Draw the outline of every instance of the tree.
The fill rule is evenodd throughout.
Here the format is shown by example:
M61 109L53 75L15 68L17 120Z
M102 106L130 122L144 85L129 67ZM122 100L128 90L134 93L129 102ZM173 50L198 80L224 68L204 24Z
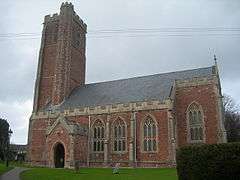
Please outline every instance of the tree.
M225 112L225 126L227 133L227 138L228 142L240 142L240 112L239 107L235 102L232 97L228 95L224 95L223 101Z
M0 160L5 160L6 158L6 147L8 146L9 142L9 124L5 119L1 119L0 117Z

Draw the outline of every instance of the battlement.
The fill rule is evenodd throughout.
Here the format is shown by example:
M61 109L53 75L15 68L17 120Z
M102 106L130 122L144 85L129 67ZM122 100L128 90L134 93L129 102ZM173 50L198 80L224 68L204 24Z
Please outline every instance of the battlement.
M68 8L73 10L74 12L74 7L72 3L70 2L63 2L61 5L61 10L64 8Z
M72 14L74 20L82 27L85 32L87 31L87 26L83 21L77 14L74 10L74 7L72 3L65 2L63 3L62 4L60 10L60 14L65 11L70 11ZM44 23L51 22L59 20L60 16L58 13L56 13L52 15L50 14L45 16L44 21Z
M70 2L63 2L60 9L60 16L61 14L65 15L63 14L67 12L71 14L72 14L73 19L82 27L85 32L87 31L87 26L83 21L77 14L74 10L74 7L72 3ZM56 18L54 15L52 17L48 15L47 18L48 21L52 21L57 20L59 15L56 14Z
M37 113L33 113L31 119L49 118L57 118L60 114L64 116L75 116L82 115L86 116L91 115L97 115L102 114L117 113L130 112L135 111L152 110L161 109L161 110L165 109L172 110L173 106L173 102L169 99L165 99L167 100L161 101L156 100L150 101L134 102L123 104L122 103L109 105L102 106L84 107L77 107L73 109L70 108L66 109L58 110L60 109L53 109L50 111L38 111Z
M74 5L70 2L71 3L66 2L64 4L63 2L60 9L61 13L63 11L71 11L73 16L73 18L76 22L80 24L82 28L86 31L87 30L87 26L83 21L77 14L74 10Z
M59 19L59 15L60 14L56 13L52 15L50 14L45 16L44 21L44 22L57 21Z

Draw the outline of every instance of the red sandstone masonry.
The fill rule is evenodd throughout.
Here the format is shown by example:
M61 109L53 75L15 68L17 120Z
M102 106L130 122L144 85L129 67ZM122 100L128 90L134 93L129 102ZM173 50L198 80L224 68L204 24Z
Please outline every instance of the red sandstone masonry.
M154 166L160 162L166 163L169 159L169 150L168 137L168 123L167 110L156 110L152 111L143 111L137 112L137 159L140 163L138 164L148 165L148 163L144 163L144 162L149 161L155 161L155 163L151 163L151 164L155 164ZM158 152L156 153L148 153L142 152L142 134L141 134L143 131L141 126L142 122L146 117L148 115L150 115L155 118L156 121L158 126Z
M186 113L187 109L190 104L195 101L201 105L203 109L205 126L206 139L206 143L210 144L217 143L218 138L217 137L218 122L217 115L217 103L216 105L217 99L216 95L214 92L214 85L212 84L210 85L205 85L189 87L181 88L177 89L176 94L176 104L175 109L176 107L177 127L178 145L183 146L187 144L187 134Z
M51 101L53 85L54 72L56 56L56 45L48 45L50 46L45 46L43 52L44 54L43 59L43 63L41 73L39 93L38 108L39 109L43 108L49 101Z
M40 73L36 90L35 94L36 98L34 103L36 107L35 112L41 109L45 106L50 103L56 105L61 103L70 93L77 86L85 84L85 68L86 64L85 51L85 41L86 25L77 18L72 6L65 5L61 7L61 11L59 15L55 14L53 17L47 16L45 17L43 33L43 38L42 43L43 49L41 54L40 52L41 66ZM80 44L76 46L76 41L78 37Z
M68 133L65 128L64 128L60 125L58 126L57 126L51 134L47 137L46 141L47 145L46 149L47 155L46 159L47 163L48 166L53 167L54 167L54 146L58 144L56 143L60 143L64 146L65 154L65 166L68 167L68 164L69 166L71 160L70 159L70 147L69 149L70 143L70 137Z
M46 165L46 159L44 156L44 155L46 151L45 147L46 141L46 133L47 123L47 119L39 119L35 121L34 121L31 129L32 137L29 146L29 150L30 160L33 166L34 165L39 165L43 166Z
M77 135L74 140L74 160L79 162L80 164L80 166L87 166L88 150L88 138L85 136Z
M169 147L168 141L167 110L155 110L153 111L142 111L137 113L137 161L139 166L166 166L169 160L168 145ZM117 162L121 162L121 166L129 166L129 154L130 132L130 126L131 112L127 112L125 113L118 113L110 114L110 124L109 122L110 129L109 134L110 140L108 146L108 166L114 165ZM69 155L70 145L69 134L64 128L59 125L53 131L46 139L46 131L35 131L33 127L33 137L32 139L34 143L31 144L31 148L35 154L37 150L40 154L36 157L34 162L41 161L41 160L45 162L45 165L53 167L53 148L54 144L60 142L64 145L66 152L66 159L67 163L70 163ZM144 119L148 115L150 115L156 119L158 126L158 153L146 153L141 151L142 145L141 135L142 129L141 124ZM127 145L126 149L127 151L122 154L120 154L113 152L112 135L112 125L115 120L120 117L125 121L127 125ZM74 159L80 161L82 165L86 165L87 161L88 154L87 143L87 137L81 136L76 136L74 139ZM90 153L90 166L103 166L103 153ZM79 123L86 127L88 124L88 116L77 116L75 117L67 117L68 121L74 123ZM90 124L92 125L96 119L101 119L106 124L107 114L101 115L91 116L91 120ZM41 127L46 129L46 124L49 119L39 119L35 125L36 126ZM50 119L50 125L54 124L54 119ZM44 156L44 154L39 152L47 152L47 156ZM47 149L44 149L45 143L47 144ZM39 144L40 140L42 142Z

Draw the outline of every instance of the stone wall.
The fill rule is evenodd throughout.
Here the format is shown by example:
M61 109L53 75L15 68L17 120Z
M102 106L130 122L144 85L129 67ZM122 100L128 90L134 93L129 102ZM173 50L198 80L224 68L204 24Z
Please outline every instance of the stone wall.
M220 112L218 104L219 93L216 89L218 85L217 77L210 77L212 78L190 79L192 80L178 81L176 82L175 108L175 116L177 128L177 136L178 146L183 146L189 143L187 140L188 139L187 126L187 109L190 104L195 103L199 104L202 108L204 117L203 116L204 126L204 136L205 134L204 142L208 144L213 144L219 142L219 131L221 130L219 125L220 123Z
M31 153L31 160L33 164L38 161L43 160L45 165L53 167L53 148L54 144L61 142L66 149L66 167L73 167L75 161L79 161L83 166L113 166L115 163L120 162L122 166L168 166L173 158L169 152L171 148L170 145L170 140L168 110L171 108L171 104L168 100L164 103L156 102L139 102L134 104L124 105L120 104L113 107L112 112L109 107L108 112L104 111L108 108L95 109L97 110L89 108L92 113L87 114L76 115L77 110L70 110L62 112L43 113L37 113L32 116L32 137L30 145ZM151 116L157 123L157 152L151 153L143 152L142 141L143 122L147 116ZM126 150L121 153L113 151L113 122L120 117L126 123L127 129ZM92 147L90 143L91 131L91 127L96 120L100 119L104 123L105 129L105 151L100 153L92 151ZM83 129L87 129L87 133L86 136L74 135L67 131L68 127L73 125L66 125L67 123L72 124L79 124ZM34 154L37 149L42 152L46 152L48 154L43 153L34 159ZM60 124L59 117L64 117L66 123ZM34 142L42 141L41 145ZM44 128L40 131L41 123ZM132 106L137 108L140 110L135 110ZM56 127L55 125L57 121L58 125Z

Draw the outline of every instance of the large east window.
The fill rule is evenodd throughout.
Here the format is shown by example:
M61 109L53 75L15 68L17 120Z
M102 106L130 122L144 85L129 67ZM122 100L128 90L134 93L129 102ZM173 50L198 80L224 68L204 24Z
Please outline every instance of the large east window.
M203 122L203 114L200 105L196 104L197 103L193 103L189 106L187 115L188 115L188 134L190 142L191 143L193 143L202 142L204 138L204 134L203 129L204 131Z

